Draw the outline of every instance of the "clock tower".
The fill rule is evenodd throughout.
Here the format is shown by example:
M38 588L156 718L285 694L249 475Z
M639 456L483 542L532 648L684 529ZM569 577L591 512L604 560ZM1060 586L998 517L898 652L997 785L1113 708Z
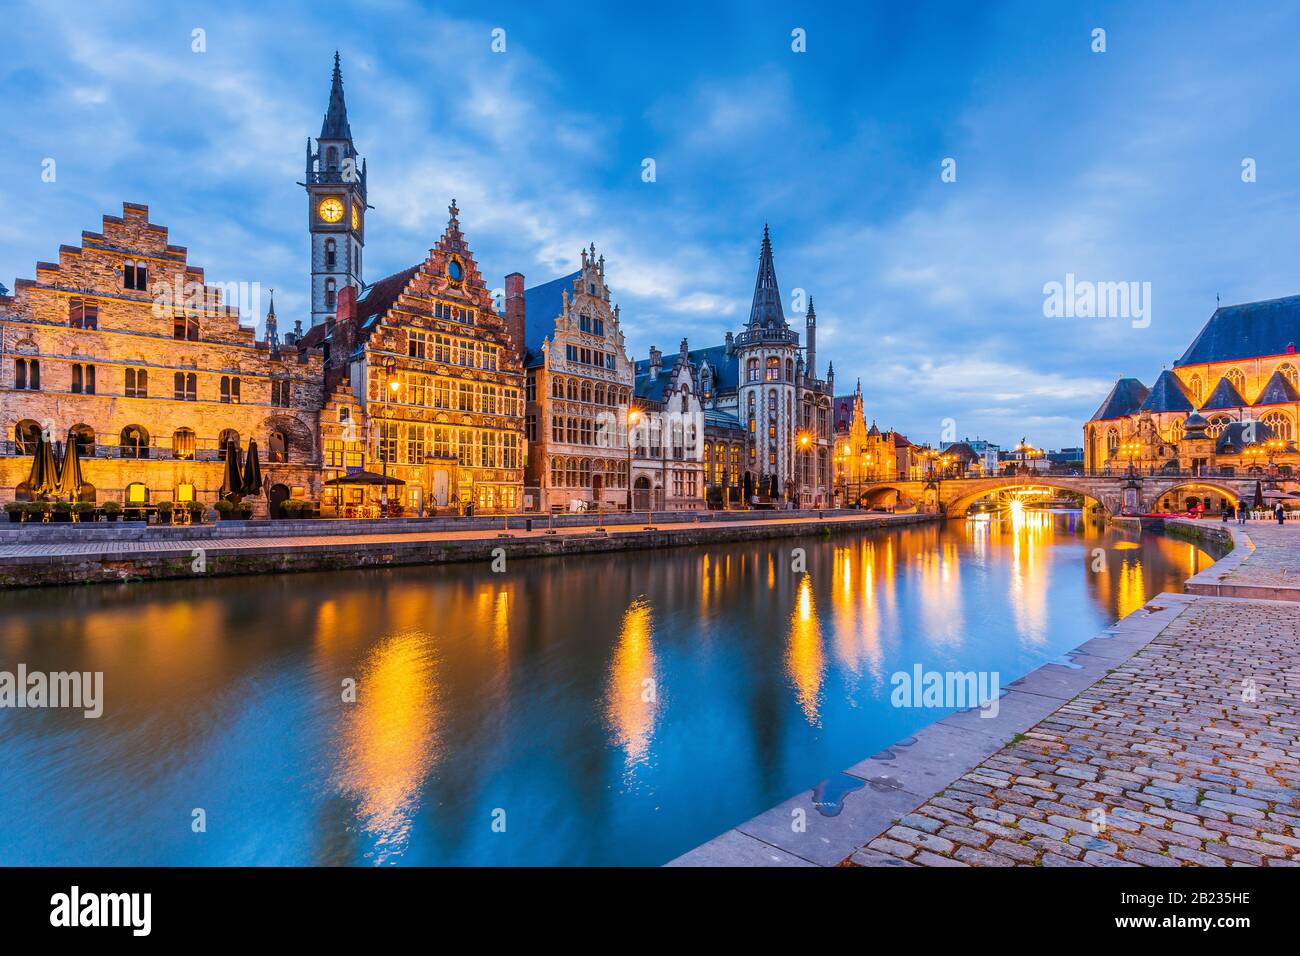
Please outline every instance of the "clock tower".
M336 51L328 106L314 153L311 138L307 143L305 186L308 196L308 222L311 239L311 319L313 327L335 316L338 294L344 286L363 287L362 274L365 218L368 207L366 201L366 167L354 147L345 105L339 56Z

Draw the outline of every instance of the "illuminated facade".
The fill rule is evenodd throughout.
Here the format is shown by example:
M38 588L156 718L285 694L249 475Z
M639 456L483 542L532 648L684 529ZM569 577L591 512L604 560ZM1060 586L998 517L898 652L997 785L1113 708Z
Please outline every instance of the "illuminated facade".
M516 340L522 328L527 376L526 428L529 451L524 505L530 510L570 510L576 507L625 508L628 501L627 415L632 403L633 367L625 352L619 307L612 304L605 276L605 261L592 246L581 253L581 270L523 292L523 275L507 276L506 322Z
M299 344L305 352L320 347L327 356L326 382L330 401L341 407L350 407L339 387L346 383L348 399L355 398L358 422L329 422L331 433L338 432L346 455L348 433L363 444L366 467L404 481L405 485L389 494L414 513L471 507L478 513L515 511L521 508L525 450L523 407L525 379L517 348L498 313L460 228L454 200L446 230L423 262L373 283L358 297L350 286L340 296L336 320L311 329Z
M1300 360L1295 347L1300 338L1300 295L1285 298L1218 308L1174 367L1162 371L1151 389L1135 378L1120 379L1084 428L1084 464L1089 471L1119 473L1131 466L1144 472L1291 475L1300 462L1295 443L1300 412Z
M318 418L322 400L322 356L280 347L273 302L267 316L267 341L257 341L254 330L241 325L239 308L226 303L228 289L251 291L256 285L207 285L203 270L187 261L186 248L170 244L167 228L151 223L147 206L124 202L121 216L104 216L101 232L83 232L80 246L61 246L57 263L37 262L35 280L18 280L13 295L0 298L0 412L5 441L0 446L0 498L25 498L35 443L44 429L55 442L75 441L81 450L84 500L147 504L163 501L214 501L222 484L225 449L232 440L244 455L250 438L257 440L267 494L275 499L316 494L319 489ZM254 498L258 514L265 514L269 497Z
M696 385L696 376L687 341L683 339L671 369L664 366L661 353L653 348L646 374L636 377L635 404L641 419L630 431L634 451L632 471L633 507L637 509L676 510L702 510L706 507L705 468L703 455L704 415Z

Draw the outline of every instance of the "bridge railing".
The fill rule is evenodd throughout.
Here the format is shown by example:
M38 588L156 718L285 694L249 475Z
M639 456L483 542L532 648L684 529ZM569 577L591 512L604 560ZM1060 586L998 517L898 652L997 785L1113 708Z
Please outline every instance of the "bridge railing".
M906 481L983 481L993 479L1013 479L1027 481L1078 478L1096 478L1122 480L1134 477L1157 479L1207 480L1218 479L1253 480L1300 480L1289 467L1283 466L1273 475L1264 467L1254 467L1243 469L1229 467L1213 469L1174 470L1151 467L1137 467L1131 472L1125 467L1113 469L1079 469L1068 471L1012 471L981 475L938 473L931 476L917 476L900 473L896 476L880 476L864 479L861 483L864 487ZM851 490L858 482L849 481Z

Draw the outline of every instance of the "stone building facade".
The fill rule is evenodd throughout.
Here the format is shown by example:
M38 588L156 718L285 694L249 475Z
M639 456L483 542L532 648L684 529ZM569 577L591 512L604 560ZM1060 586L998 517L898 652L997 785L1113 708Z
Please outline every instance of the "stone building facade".
M1300 418L1300 359L1295 350L1300 338L1300 295L1283 298L1218 308L1190 346L1171 368L1162 371L1150 389L1136 378L1120 378L1084 428L1084 466L1090 472L1124 473L1131 467L1143 473L1292 475L1300 463L1296 447Z
M585 508L624 509L629 503L627 417L632 404L633 366L625 351L619 306L613 305L605 274L605 261L592 246L582 251L579 271L525 291L523 276L516 273L506 278L506 326L523 330L524 362L527 372L526 431L529 451L526 478L525 507L545 511Z
M62 245L57 262L37 262L35 279L17 281L13 295L0 297L0 414L5 440L0 446L0 499L25 498L35 440L43 430L55 441L75 440L79 446L87 500L145 503L190 500L214 502L222 483L225 446L232 439L245 455L250 438L257 440L267 494L313 496L319 492L318 416L322 400L322 356L279 348L273 302L268 317L268 341L256 341L254 330L241 325L238 307L225 304L226 287L206 284L203 269L188 262L186 248L171 244L166 227L151 223L147 206L124 202L121 216L104 216L100 232L82 232L80 246ZM259 496L257 510L265 514L268 497Z
M311 329L298 344L305 355L320 347L327 357L328 435L344 458L357 455L359 442L365 467L405 482L388 497L413 513L429 513L437 509L473 510L476 514L517 511L522 505L525 444L523 409L525 378L516 340L509 334L461 231L454 200L446 230L423 262L367 286L359 297L351 286L341 292L336 319Z
M661 353L653 348L646 374L636 378L634 402L639 415L629 434L634 451L631 476L634 510L705 510L707 502L704 457L704 413L696 385L696 371L691 359L687 340L683 339L671 369L664 367Z

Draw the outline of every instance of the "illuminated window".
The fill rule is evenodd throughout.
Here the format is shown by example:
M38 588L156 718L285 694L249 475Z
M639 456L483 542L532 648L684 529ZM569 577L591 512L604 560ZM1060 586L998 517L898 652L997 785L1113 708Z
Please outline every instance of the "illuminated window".
M129 485L126 490L126 499L128 504L137 505L142 505L147 503L148 499L148 490L144 484L136 482Z

